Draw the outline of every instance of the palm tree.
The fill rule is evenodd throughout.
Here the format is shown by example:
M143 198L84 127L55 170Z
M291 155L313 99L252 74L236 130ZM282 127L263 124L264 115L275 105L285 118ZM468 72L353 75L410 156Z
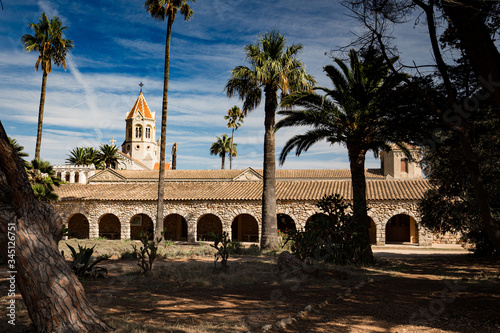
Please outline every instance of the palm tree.
M245 46L246 56L250 66L238 66L231 71L231 76L226 85L225 89L229 98L238 95L243 102L243 112L245 116L259 106L264 92L265 96L265 119L264 124L265 128L264 145L262 212L262 227L261 248L278 248L277 218L276 211L275 153L275 115L278 105L278 91L283 96L295 91L307 90L315 83L314 79L306 73L303 63L296 58L303 45L295 44L287 48L285 37L278 32L272 31L261 36L256 44L249 44Z
M282 106L289 108L295 106L301 109L279 111L285 117L277 123L276 128L296 126L307 126L311 128L307 132L292 137L285 145L280 156L280 164L284 163L289 152L296 148L296 156L306 151L317 142L324 140L332 144L341 143L345 145L348 151L352 181L353 199L353 217L359 233L361 247L358 254L357 261L372 262L373 256L369 242L367 207L366 203L365 158L366 153L371 150L377 155L382 149L389 150L388 141L398 142L396 138L390 138L388 119L384 118L383 112L391 93L402 80L402 76L389 76L388 66L382 56L378 56L375 50L369 49L366 53L361 63L355 50L349 52L350 68L340 59L334 59L340 70L330 65L323 68L326 74L331 80L334 86L333 90L317 86L313 91L292 94L282 99ZM317 94L316 90L323 91L325 95Z
M238 129L241 125L241 123L243 123L244 116L241 110L238 106L235 105L230 109L226 112L229 113L223 118L228 121L227 126L227 127L232 129L231 143L231 147L233 146L234 140L234 131ZM230 169L232 169L232 160L233 156L232 151L229 152L230 160Z
M66 162L67 162L74 165L86 165L90 164L88 158L87 152L87 148L77 147L76 147L67 155Z
M163 239L163 207L165 166L166 142L167 111L168 101L169 67L170 54L171 34L172 26L175 20L177 12L180 11L186 21L192 17L193 13L192 9L188 4L189 1L195 3L195 0L146 0L145 7L152 17L156 20L163 21L167 18L167 27L165 51L164 80L164 85L162 109L162 117L160 147L159 176L158 189L158 202L156 228L156 237Z
M217 141L212 144L210 148L210 155L218 155L220 156L222 160L221 169L225 169L225 157L227 153L231 154L233 156L237 156L237 144L233 144L231 139L225 134L224 134L220 137L216 137Z
M25 166L25 167L28 166L28 162L23 158L30 156L25 152L24 151L24 146L21 146L17 141L17 140L10 137L8 137L9 142L13 147L16 152L17 155L21 160Z
M73 41L64 38L64 31L68 28L63 26L61 20L55 16L49 21L45 13L43 13L38 23L30 23L28 27L34 30L34 35L25 34L21 37L21 41L26 52L38 52L39 55L35 65L36 72L41 64L42 72L43 70L41 93L39 108L38 127L35 155L35 159L39 159L40 155L42 131L43 117L46 89L47 75L51 73L52 65L52 61L57 66L63 66L66 71L66 64L65 59L68 51L73 48Z
M109 168L117 163L121 158L118 152L118 148L115 145L101 144L99 148L98 157L99 162L100 162L104 163L106 168Z
M58 196L54 192L53 186L59 186L63 182L57 176L51 165L49 161L43 161L39 159L33 159L27 167L28 178L36 198L40 201L53 202L57 202Z

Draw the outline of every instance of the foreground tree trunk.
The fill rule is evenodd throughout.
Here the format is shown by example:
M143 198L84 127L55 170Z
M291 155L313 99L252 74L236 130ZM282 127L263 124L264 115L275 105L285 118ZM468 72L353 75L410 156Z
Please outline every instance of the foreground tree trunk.
M58 214L50 204L41 202L35 198L22 163L9 143L3 127L0 121L0 252L8 261L8 270L14 272L9 276L15 276L17 287L23 298L29 314L37 332L104 332L113 330L95 312L87 300L82 285L59 252L57 244L62 236L62 223Z
M165 180L164 182L165 174L165 166L166 144L167 111L168 105L169 70L170 49L171 37L171 32L174 19L170 14L167 22L167 31L165 51L164 80L164 89L162 107L161 139L160 152L159 171L158 194L156 229L156 238L161 238L163 244L163 237L162 233L164 229L163 216L164 196Z
M276 167L275 156L275 113L278 105L277 98L277 89L265 87L265 126L264 149L263 174L262 216L262 227L261 248L274 249L278 249L278 239L276 205L276 182L275 171Z
M40 100L39 107L38 121L37 136L35 151L35 159L40 159L41 144L42 136L43 116L44 110L44 106L46 91L47 76L47 72L43 69L42 83Z
M350 147L349 142L347 145L350 164L353 199L353 218L355 225L355 229L359 234L359 241L360 245L355 262L373 263L374 259L371 247L369 235L369 229L370 225L367 213L366 190L365 167L365 157L366 151Z

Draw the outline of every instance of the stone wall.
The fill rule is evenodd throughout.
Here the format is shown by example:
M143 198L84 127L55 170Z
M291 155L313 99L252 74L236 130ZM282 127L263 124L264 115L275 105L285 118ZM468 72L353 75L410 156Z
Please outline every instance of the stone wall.
M152 221L156 224L156 202L150 201L137 202L123 201L64 201L54 205L61 215L63 220L66 224L70 217L77 213L83 214L88 220L90 228L89 234L91 239L99 236L98 220L105 214L113 214L119 219L121 227L121 239L131 239L130 222L133 216L140 214L144 214L150 217ZM169 202L164 204L164 218L172 214L178 214L186 220L188 229L188 241L195 241L198 233L198 222L205 214L211 214L219 220L222 225L222 231L232 234L231 226L234 219L241 214L248 214L255 218L258 224L258 234L261 234L261 201L240 201L226 202L206 201L202 202L188 201ZM376 245L385 245L385 227L390 218L398 214L409 215L416 223L418 230L418 244L422 246L432 246L433 234L419 225L420 219L417 209L417 202L401 201L368 202L368 214L373 220L376 226ZM308 218L319 212L314 202L298 201L277 201L277 214L285 214L291 217L295 223L297 229L303 229Z

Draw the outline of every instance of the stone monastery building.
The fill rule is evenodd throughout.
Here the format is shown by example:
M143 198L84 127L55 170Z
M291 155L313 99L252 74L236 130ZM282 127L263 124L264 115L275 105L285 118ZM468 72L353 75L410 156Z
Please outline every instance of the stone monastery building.
M59 200L55 206L71 233L71 237L79 238L138 239L140 230L153 230L156 217L159 142L155 140L155 113L151 112L141 92L132 109L126 115L125 140L121 146L124 159L115 169L78 171L89 167L73 166L59 166L55 170L74 183L63 185L56 190ZM233 239L245 242L256 242L260 240L261 224L262 170L249 168L240 170L165 170L165 202L163 215L167 239L193 242L203 240L208 232L228 232ZM371 221L370 236L372 243L379 245L390 243L412 243L429 247L433 241L433 235L419 224L420 220L417 209L418 201L430 186L427 180L421 178L421 170L418 164L407 160L402 151L395 147L391 152L381 152L381 169L366 169L368 212ZM316 204L323 196L338 193L351 202L352 194L350 170L276 170L277 206L278 229L285 230L291 228L302 229L314 215L319 213ZM412 154L419 155L418 149L413 149Z

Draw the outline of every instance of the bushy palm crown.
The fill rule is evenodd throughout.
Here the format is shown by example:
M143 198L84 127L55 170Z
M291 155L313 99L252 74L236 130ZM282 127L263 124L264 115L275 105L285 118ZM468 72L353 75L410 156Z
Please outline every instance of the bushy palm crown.
M17 156L21 159L22 163L26 166L28 166L28 162L23 158L30 156L25 152L24 151L24 146L21 146L17 141L17 140L10 137L8 137L9 142L13 147L16 152Z
M55 172L53 168L49 162L38 159L33 159L27 167L27 172L29 180L36 198L41 201L53 202L57 201L58 197L54 192L54 186L59 186L62 184L62 180L57 177Z
M273 31L262 35L257 43L245 45L246 58L250 66L238 66L231 71L231 76L225 88L227 94L230 98L237 94L243 102L244 100L243 109L244 114L257 108L262 99L262 89L274 93L281 89L282 95L286 95L294 91L300 91L308 88L315 83L314 79L304 71L304 64L295 58L303 48L301 44L294 44L288 48L286 45L286 40L284 36L278 32Z
M62 22L58 17L54 17L49 21L45 13L43 13L38 23L30 23L28 27L34 30L34 35L24 34L21 38L24 48L28 52L38 51L39 55L35 66L35 70L38 70L40 64L42 69L47 74L51 72L52 66L52 61L58 66L63 66L66 70L66 64L65 60L67 51L73 48L73 41L63 38L64 32L67 28L62 26Z
M227 111L227 115L223 117L225 118L224 119L228 121L227 126L227 127L232 129L235 130L239 128L244 121L244 116L241 110L238 106L233 106L232 108Z
M280 155L280 163L283 164L289 152L295 148L297 156L306 151L315 143L325 139L332 144L341 143L349 147L355 145L364 151L371 150L376 154L382 149L389 149L388 142L396 138L391 138L383 108L390 96L391 92L402 80L402 76L389 76L389 69L382 56L377 55L375 50L371 49L366 52L363 63L359 59L357 53L352 49L349 54L350 62L350 68L341 60L337 58L335 62L340 69L330 65L323 67L326 74L331 80L334 86L333 90L323 87L317 87L312 91L300 92L289 95L282 100L282 106L288 108L294 106L300 108L295 110L283 110L278 113L286 116L277 123L276 128L295 126L308 126L313 128L304 133L292 137L285 145ZM325 92L321 96L316 91Z
M118 148L114 145L102 144L99 148L99 152L97 153L98 159L98 161L104 163L106 168L108 168L117 163L121 158L118 152Z
M225 155L230 152L231 145L231 141L227 134L224 134L220 137L216 137L216 142L212 143L211 147L210 148L210 154L213 155L217 155L220 157L226 156ZM233 156L237 156L237 144L233 144L233 153L232 151Z
M188 4L189 1L195 3L195 0L147 0L144 5L146 9L150 14L153 18L159 21L164 21L166 18L171 17L172 21L175 20L176 15L178 11L184 16L185 20L189 20L193 16L193 12L191 8Z

